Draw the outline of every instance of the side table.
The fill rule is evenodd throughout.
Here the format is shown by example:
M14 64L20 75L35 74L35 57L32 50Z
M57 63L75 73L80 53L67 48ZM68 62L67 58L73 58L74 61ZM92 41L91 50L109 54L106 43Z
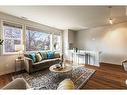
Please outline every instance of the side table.
M24 60L24 58L18 59L19 58L15 59L15 74L18 70L19 64L20 66L20 70L22 71ZM18 68L17 66L18 64Z

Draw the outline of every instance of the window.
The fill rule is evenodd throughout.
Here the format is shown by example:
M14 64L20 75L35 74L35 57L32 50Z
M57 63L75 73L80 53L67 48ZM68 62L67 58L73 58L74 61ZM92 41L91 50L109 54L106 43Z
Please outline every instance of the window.
M23 46L23 38L24 38L25 42L25 50L28 51L32 51L49 50L60 51L61 49L61 36L59 33L55 33L55 35L53 31L53 33L46 32L39 29L34 28L30 27L27 26L24 32L25 32L26 35L24 35L25 37L23 37L23 33L22 30L23 30L22 25L17 24L4 21L3 22L3 41L4 39L3 48L3 54L17 54L18 49L15 47L20 46L18 47Z
M7 22L3 22L3 37L4 41L3 48L3 53L6 54L10 54L11 52L11 54L15 52L15 45L21 45L22 43L22 26L20 25L15 24Z
M26 51L33 51L46 50L50 50L51 46L50 48L51 45L49 44L51 44L50 39L51 41L51 37L50 33L42 32L41 31L41 30L34 29L29 27L27 27L26 36Z
M54 43L53 46L55 51L60 51L61 49L61 36L59 35L54 35L53 39Z

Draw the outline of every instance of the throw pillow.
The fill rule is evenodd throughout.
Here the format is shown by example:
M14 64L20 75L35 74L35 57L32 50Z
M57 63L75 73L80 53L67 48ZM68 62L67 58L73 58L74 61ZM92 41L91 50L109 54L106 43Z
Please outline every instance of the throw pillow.
M31 58L34 64L36 61L36 54L34 53L30 53L29 56L29 58Z
M50 51L46 54L48 55L48 59L53 59L54 57L54 52Z
M47 52L40 52L40 53L43 58L43 59L47 59Z
M75 89L75 87L73 81L69 79L66 79L62 81L59 85L57 89L60 90L64 89L67 90L71 89Z
M56 52L54 54L54 58L60 58L60 53Z
M42 55L41 57L40 53L36 53L36 61L39 62L42 60Z
M42 52L38 52L41 56L43 61L44 57L41 53Z

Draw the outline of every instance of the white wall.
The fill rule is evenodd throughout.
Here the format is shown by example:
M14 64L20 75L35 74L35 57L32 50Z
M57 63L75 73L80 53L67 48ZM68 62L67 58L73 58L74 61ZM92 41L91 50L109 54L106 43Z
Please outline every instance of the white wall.
M18 57L15 55L2 55L4 56L0 56L0 75L1 75L13 72L15 71L15 59Z
M75 42L76 38L76 31L70 30L71 29L66 29L65 31L64 29L63 36L63 40L64 52L64 56L68 61L70 59L69 50L68 52L69 48L69 43L70 43L74 44L72 46L72 48L76 46L76 40Z
M74 45L72 46L73 48L76 47L76 32L78 31L68 30L68 43L72 43Z
M27 25L30 26L41 29L42 30L49 32L61 32L61 30L51 27L37 23L27 20L22 19L17 17L2 13L0 13L0 23L1 23L2 19L3 20L9 21L13 23L18 23L22 25L23 25L23 27ZM15 60L17 57L17 55L5 55L1 54L2 53L2 49L0 49L0 53L1 55L0 56L0 75L1 75L13 72L15 71ZM2 38L2 25L0 24L0 34L0 38ZM24 40L23 42L25 45L25 39L22 40ZM25 28L24 30L23 28L23 34L24 32Z
M66 30L64 30L63 35L63 40L64 38L63 42L64 52L64 57L67 58L68 54L68 48L69 50L68 41L68 29Z
M69 43L74 43L74 31L70 30L68 30L68 39Z
M77 34L77 41L76 45L77 43L78 48L85 48L87 50L97 51L101 51L102 52L100 56L100 60L101 62L110 63L114 64L121 65L121 61L124 61L122 60L127 59L127 22L123 23L120 23L115 25L105 26L98 27L86 30L78 31Z

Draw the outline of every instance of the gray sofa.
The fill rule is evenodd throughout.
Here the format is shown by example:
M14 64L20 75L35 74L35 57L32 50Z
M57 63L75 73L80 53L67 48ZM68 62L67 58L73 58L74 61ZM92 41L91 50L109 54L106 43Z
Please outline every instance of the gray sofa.
M50 67L52 65L59 63L61 61L61 57L60 56L56 56L52 59L45 59L39 62L35 62L35 64L32 60L32 59L27 56L26 55L25 53L24 63L24 67L26 71L30 74L30 73L44 69Z

